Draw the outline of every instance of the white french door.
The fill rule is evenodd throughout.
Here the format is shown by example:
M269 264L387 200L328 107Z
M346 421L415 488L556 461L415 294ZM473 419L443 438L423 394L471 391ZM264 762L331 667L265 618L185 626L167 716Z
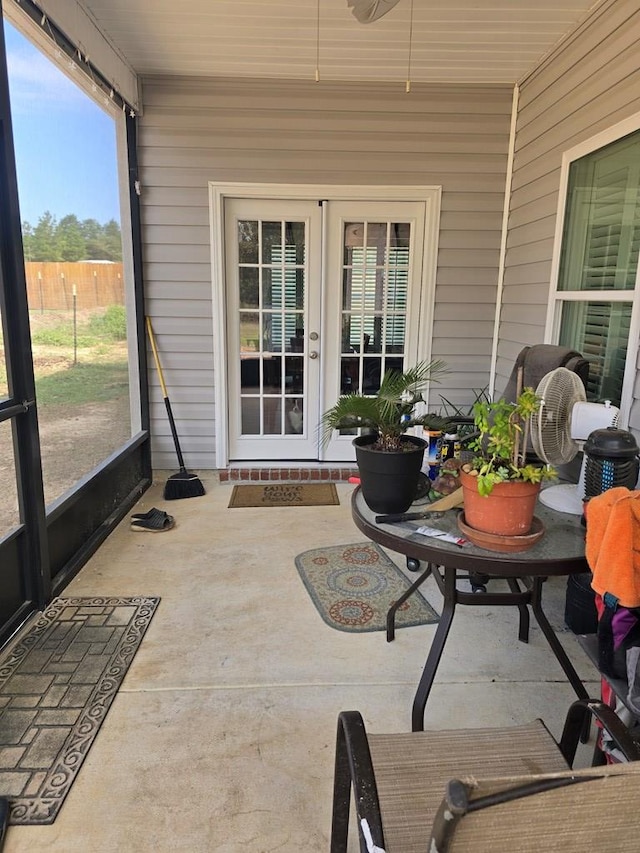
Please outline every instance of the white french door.
M381 380L388 369L400 369L417 361L425 223L425 202L337 201L329 204L326 251L329 285L324 300L327 311L325 339L325 377L323 411L332 406L340 395L355 392L373 395L379 388ZM326 461L350 461L354 459L352 441L356 430L334 435L323 451Z
M292 200L228 199L225 204L229 417L230 460L318 459L318 442L320 357L321 241L322 214L317 202Z
M385 201L247 198L224 199L226 324L228 380L228 437L230 461L352 461L352 434L337 435L327 444L322 441L321 416L341 394L352 392L375 393L386 370L414 363L418 359L423 287L427 201Z

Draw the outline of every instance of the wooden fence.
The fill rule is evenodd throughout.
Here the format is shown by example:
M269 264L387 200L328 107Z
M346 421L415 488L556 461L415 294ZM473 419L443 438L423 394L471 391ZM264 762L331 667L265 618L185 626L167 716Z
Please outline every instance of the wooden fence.
M114 304L124 304L123 266L121 262L113 263L98 263L88 261L75 263L51 262L26 262L25 266L29 309L33 311L58 310L69 310L73 308L74 288L76 296L76 306L78 310L105 307Z

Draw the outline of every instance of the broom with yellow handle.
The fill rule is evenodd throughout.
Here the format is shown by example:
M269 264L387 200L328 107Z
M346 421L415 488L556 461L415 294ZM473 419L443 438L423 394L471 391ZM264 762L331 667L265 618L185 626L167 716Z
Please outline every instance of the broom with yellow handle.
M162 391L179 465L180 471L168 478L164 490L164 499L169 500L179 499L200 496L205 494L205 489L197 475L186 470L184 463L171 406L168 396L150 318L146 316L146 326Z

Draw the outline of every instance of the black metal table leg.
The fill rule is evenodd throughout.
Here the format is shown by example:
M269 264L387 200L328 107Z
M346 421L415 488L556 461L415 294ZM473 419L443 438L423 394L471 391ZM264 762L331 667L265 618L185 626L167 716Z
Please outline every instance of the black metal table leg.
M528 608L526 604L518 604L519 618L519 629L518 638L521 642L528 643L529 639L530 618ZM521 592L517 578L507 578L507 583L512 593L519 593Z
M550 647L579 699L588 700L589 696L579 676L559 640L542 609L541 592L545 578L535 578L533 582L531 606L534 615Z
M542 588L545 578L535 578L533 581L531 601L531 607L534 615L550 647L579 699L588 700L589 695L574 667L542 610ZM581 738L581 743L587 743L589 739L590 727L590 719L588 714L585 718L585 723Z
M387 613L386 628L387 626L387 642L393 641L395 637L395 613L404 603L432 573L432 564L428 563L426 568L423 572L405 592L400 598L391 605Z
M424 711L443 651L454 615L456 603L456 581L457 573L455 568L445 567L444 572L443 607L436 632L433 639L414 699L412 709L412 731L422 731L424 727Z

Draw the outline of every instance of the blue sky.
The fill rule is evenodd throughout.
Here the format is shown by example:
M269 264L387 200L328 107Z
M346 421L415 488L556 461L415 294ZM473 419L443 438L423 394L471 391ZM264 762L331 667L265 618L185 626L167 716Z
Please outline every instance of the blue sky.
M58 219L73 213L81 220L92 218L103 224L112 219L120 221L116 159L116 132L114 119L105 112L36 48L5 20L4 25L20 203L21 219L35 226L44 212L48 210Z

